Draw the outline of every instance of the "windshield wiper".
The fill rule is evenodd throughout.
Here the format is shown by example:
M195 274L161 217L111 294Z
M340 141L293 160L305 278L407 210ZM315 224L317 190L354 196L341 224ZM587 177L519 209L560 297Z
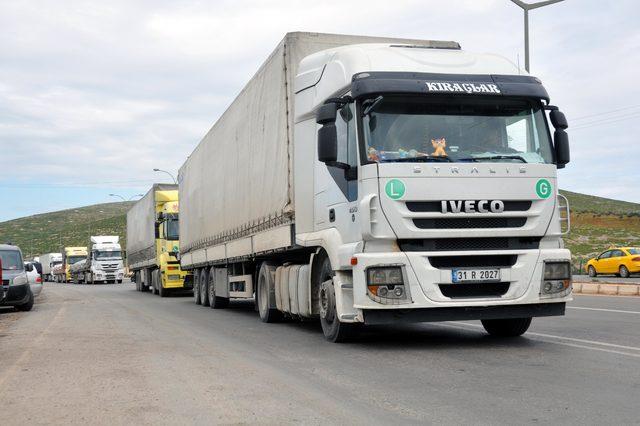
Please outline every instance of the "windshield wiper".
M362 116L365 117L384 99L383 96L379 96L374 99L365 101L366 105L362 112Z
M402 158L383 160L380 162L450 162L454 161L447 156L422 156L420 157Z
M494 156L475 157L461 158L456 161L472 161L477 162L481 161L488 160L507 159L518 160L523 163L527 163L526 159L521 156L517 155L492 155Z

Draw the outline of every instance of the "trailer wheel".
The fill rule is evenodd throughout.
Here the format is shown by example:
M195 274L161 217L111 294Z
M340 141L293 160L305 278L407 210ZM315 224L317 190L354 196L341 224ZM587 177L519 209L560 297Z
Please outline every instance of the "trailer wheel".
M151 272L151 290L152 294L156 295L160 294L159 285L159 270L156 269Z
M216 296L215 291L215 278L214 267L210 267L208 274L208 288L209 304L212 309L223 309L227 307L229 303L229 299L227 298Z
M199 305L201 304L200 293L200 270L196 269L193 273L193 295L195 304Z
M209 306L208 287L208 269L204 267L201 271L200 284L200 298L202 306Z
M271 323L281 321L283 318L283 314L275 308L273 308L275 295L275 271L276 267L273 263L267 262L263 262L258 273L258 280L256 292L256 300L261 321L267 323Z
M531 317L528 318L502 319L482 320L481 322L486 331L492 336L503 337L515 337L520 336L527 331L532 321Z
M336 304L335 291L333 283L333 279L334 273L331 266L329 258L325 255L322 263L318 270L316 279L319 279L321 283L319 287L320 315L321 326L325 337L329 342L340 343L347 342L352 339L356 331L356 324L341 322L338 317Z

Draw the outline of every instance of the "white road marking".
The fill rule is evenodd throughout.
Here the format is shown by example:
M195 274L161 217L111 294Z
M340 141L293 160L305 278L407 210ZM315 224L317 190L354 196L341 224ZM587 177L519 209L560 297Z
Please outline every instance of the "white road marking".
M584 307L570 306L565 307L568 309L588 310L597 311L610 312L619 313L636 314L640 315L640 311L634 311L620 310L614 309L594 308Z
M531 338L531 336L539 337L539 339L532 339L545 342L573 347L583 348L611 353L640 358L640 347L627 346L597 341L560 336L541 333L527 332L524 336ZM434 325L448 326L456 328L469 329L465 327L482 328L482 325L462 322L449 322L447 323L431 323ZM629 350L634 352L624 352L618 349ZM586 345L598 345L596 346L588 346Z

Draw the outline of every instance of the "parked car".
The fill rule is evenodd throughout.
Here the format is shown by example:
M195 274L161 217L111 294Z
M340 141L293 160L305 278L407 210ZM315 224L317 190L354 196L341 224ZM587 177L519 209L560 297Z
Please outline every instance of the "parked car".
M589 260L586 265L586 269L589 276L594 277L600 274L614 274L623 278L627 278L634 273L640 273L640 248L626 247L620 247L618 248L611 248L605 251L598 256Z
M34 298L23 262L22 254L20 250L17 246L4 244L0 244L0 279L2 283L2 288L0 300L0 306L13 306L18 309L24 311L28 311L32 309L34 302Z
M35 262L24 262L25 269L30 287L34 297L38 296L42 290L43 286L43 281L41 275L38 271Z

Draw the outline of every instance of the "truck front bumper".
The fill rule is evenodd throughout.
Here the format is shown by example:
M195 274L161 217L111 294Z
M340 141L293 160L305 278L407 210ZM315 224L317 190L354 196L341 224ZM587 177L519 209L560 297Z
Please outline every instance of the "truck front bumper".
M563 307L552 307L547 310L532 307L529 316L560 315L564 314L564 303L571 300L570 290L553 296L543 295L542 291L544 267L545 261L570 261L570 251L563 249L540 249L536 250L489 251L445 252L408 252L356 253L357 263L353 268L353 306L367 314L372 321L379 316L369 311L380 310L393 310L391 311L430 309L435 313L415 313L410 315L402 314L403 318L431 317L436 318L440 315L433 309L442 308L460 308L460 310L445 310L443 316L461 317L461 319L483 319L482 315L493 315L496 311L507 316L511 310L485 309L491 307L553 304ZM371 267L384 267L393 266L402 268L407 295L406 299L390 304L381 303L372 299L367 293L367 269ZM474 283L464 284L468 292L461 285L452 282L452 269L465 267L465 259L477 261L480 256L489 258L497 255L517 257L513 265L496 267L487 265L479 268L492 269L500 269L500 281L493 283ZM433 266L437 257L446 257L458 263L456 267ZM520 308L520 316L527 308ZM422 321L435 321L427 318Z
M402 322L429 322L475 320L518 318L565 315L565 302L559 303L548 303L517 305L466 307L451 307L383 310L379 309L363 310L364 323L370 325L388 324Z

